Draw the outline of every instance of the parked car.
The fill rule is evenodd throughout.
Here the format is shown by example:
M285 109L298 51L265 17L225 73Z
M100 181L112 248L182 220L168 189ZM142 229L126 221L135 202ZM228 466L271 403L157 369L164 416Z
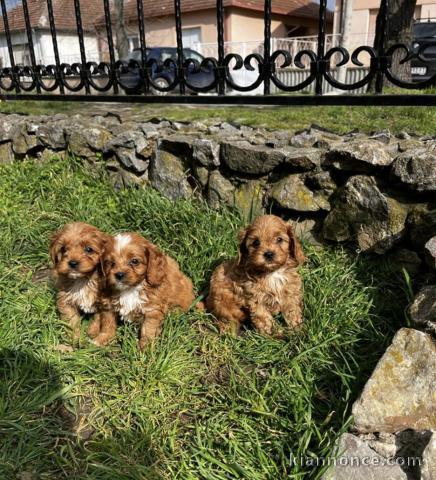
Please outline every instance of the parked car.
M432 76L436 74L436 21L428 21L424 22L418 22L414 24L414 39L412 45L413 50L417 52L422 44L430 44L423 52L421 56L425 58L425 62L418 59L413 59L411 62L411 72L413 81L421 81L429 79Z
M193 86L197 88L205 87L213 83L216 75L211 64L197 72L194 72L195 68L191 63L186 74L187 81ZM140 73L138 67L121 74L120 79L125 88L127 94L138 94L143 92L143 85L141 85ZM176 68L165 68L161 71L154 65L151 75L151 78L156 85L162 88L166 88L174 81L176 74ZM168 59L173 59L177 64L177 49L173 47L161 47L157 48L146 48L147 60L154 59L161 63ZM205 58L199 53L191 49L187 48L183 50L184 60L191 58L201 63ZM125 61L133 60L141 61L141 49L134 49ZM164 95L169 92L162 92L152 87L151 92L156 95Z

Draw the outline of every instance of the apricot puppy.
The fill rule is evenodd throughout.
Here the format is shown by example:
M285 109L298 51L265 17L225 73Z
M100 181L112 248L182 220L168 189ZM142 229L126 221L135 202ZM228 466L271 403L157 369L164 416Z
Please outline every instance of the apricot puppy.
M95 314L94 318L89 327L88 333L91 337L95 337L94 342L98 345L104 345L112 338L115 332L113 323L100 308L100 303L104 287L103 256L111 238L93 226L86 223L77 222L67 224L52 236L50 248L50 254L53 265L52 274L57 290L57 307L62 317L70 326L75 340L80 337L80 328L81 314Z
M249 320L260 333L270 335L275 332L273 315L281 313L289 327L298 327L302 322L302 281L297 269L305 260L301 246L293 231L292 226L276 216L266 215L256 218L250 226L239 233L239 255L237 259L227 261L216 268L212 275L209 294L206 300L206 307L217 319L221 332L229 330L237 333L244 321Z
M112 309L125 321L136 322L140 324L140 333L139 346L142 350L146 344L154 340L160 333L165 316L170 309L180 307L183 311L187 311L194 299L193 286L191 281L180 270L176 261L160 251L158 247L134 232L120 234L114 237L112 247L105 256L105 267L109 292L109 299Z

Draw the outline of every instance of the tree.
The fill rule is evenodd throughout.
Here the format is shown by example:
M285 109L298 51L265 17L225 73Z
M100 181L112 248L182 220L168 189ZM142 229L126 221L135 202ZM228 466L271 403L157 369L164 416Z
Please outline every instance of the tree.
M403 43L410 48L413 38L413 21L416 4L416 0L390 0L389 5L388 19L386 32L385 51L391 46L397 43ZM410 61L400 65L399 61L405 56L404 51L398 50L393 54L391 71L395 73L397 77L407 81L411 81L411 72ZM380 42L379 27L382 23L382 17L384 13L382 8L380 8L376 23L377 27L376 36L374 42L374 46L376 49Z
M348 50L350 46L350 41L351 25L353 5L353 0L343 0L342 4L341 15L341 33L339 46ZM338 81L343 84L346 82L346 76L348 65L340 68L338 74Z
M125 59L129 52L129 44L126 30L124 20L124 0L114 0L115 14L115 27L116 43L116 47L119 59Z

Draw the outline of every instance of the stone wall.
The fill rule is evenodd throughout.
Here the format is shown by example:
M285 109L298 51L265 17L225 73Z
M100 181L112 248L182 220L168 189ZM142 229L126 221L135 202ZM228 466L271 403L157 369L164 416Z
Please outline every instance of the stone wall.
M145 121L134 119L122 121L117 115L30 117L0 115L0 164L32 156L40 161L55 155L63 156L67 153L83 158L93 167L106 169L115 188L148 183L170 199L198 197L205 199L212 208L234 204L248 217L268 210L296 222L298 230L310 242L352 243L361 251L387 254L411 273L424 272L422 287L410 308L410 318L418 329L400 329L353 407L354 421L351 432L341 436L337 450L345 457L373 458L378 464L352 466L348 463L330 469L323 478L328 479L368 478L432 480L436 478L434 455L436 448L436 400L434 387L436 311L436 137L419 137L403 133L395 137L386 130L369 136L356 132L342 136L314 127L296 134L289 131L270 131L225 123L207 125L197 122L185 124L156 119ZM379 468L388 460L402 459L414 455L423 461L422 466L409 468L396 464Z
M62 155L68 151L106 168L115 187L148 183L170 199L202 197L214 208L224 205L236 205L247 216L265 211L271 211L299 222L301 231L312 241L354 242L360 250L382 254L393 249L400 259L414 268L423 260L434 268L436 243L431 239L436 233L436 137L418 137L403 133L395 137L386 130L369 136L356 132L342 136L314 127L296 134L289 131L270 131L225 123L207 125L197 122L186 124L156 119L142 122L138 119L122 121L117 115L109 114L105 116L65 115L30 117L14 115L0 115L0 162L8 162L28 156L43 159L54 154Z

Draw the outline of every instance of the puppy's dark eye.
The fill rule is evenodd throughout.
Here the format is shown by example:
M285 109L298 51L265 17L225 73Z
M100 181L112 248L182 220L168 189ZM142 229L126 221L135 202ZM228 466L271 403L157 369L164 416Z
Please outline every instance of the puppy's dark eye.
M137 258L133 258L132 260L131 258L130 264L133 266L135 266L139 264L139 260Z
M65 246L63 246L60 248L60 252L61 254L65 254L67 250Z
M278 242L276 243L280 243L279 244L283 242L283 238L279 236L276 241Z
M90 254L91 253L95 252L93 251L95 250L91 247L90 246L86 246L84 249L85 252Z
M260 246L260 241L259 239L255 239L252 243L252 246L256 248Z

